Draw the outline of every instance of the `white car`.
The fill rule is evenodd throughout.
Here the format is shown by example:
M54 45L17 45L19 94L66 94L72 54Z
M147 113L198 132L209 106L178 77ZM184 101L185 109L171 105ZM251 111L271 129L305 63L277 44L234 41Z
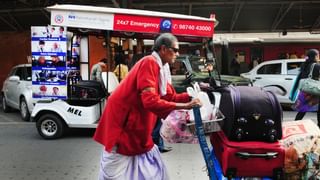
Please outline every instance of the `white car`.
M4 112L10 112L11 109L16 109L20 110L20 113L23 120L28 121L30 120L30 115L34 106L33 104L32 91L32 87L31 64L19 64L21 65L14 66L11 70L8 76L4 82L3 85L1 93L2 101L2 108Z
M267 90L270 90L274 92L278 98L279 102L284 105L289 105L294 103L289 99L289 95L293 84L300 70L300 65L306 60L302 59L282 59L280 60L272 60L263 62L255 67L250 71L246 73L242 73L241 76L248 78L252 81L254 87L255 86L262 87Z

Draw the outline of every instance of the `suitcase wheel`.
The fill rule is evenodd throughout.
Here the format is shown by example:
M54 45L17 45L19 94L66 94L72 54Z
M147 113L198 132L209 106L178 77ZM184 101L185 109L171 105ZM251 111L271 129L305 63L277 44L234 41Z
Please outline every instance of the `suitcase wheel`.
M228 168L226 172L226 176L228 180L230 180L235 177L236 177L236 168Z
M281 168L277 168L273 170L273 179L276 180L282 180L284 178L283 169Z

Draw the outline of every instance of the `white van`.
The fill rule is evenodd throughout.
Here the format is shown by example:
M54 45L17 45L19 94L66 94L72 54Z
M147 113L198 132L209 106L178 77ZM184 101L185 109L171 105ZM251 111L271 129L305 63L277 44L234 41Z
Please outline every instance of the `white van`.
M284 105L292 104L293 102L288 98L294 81L300 70L300 66L306 59L282 59L280 60L272 60L263 62L255 67L250 71L246 73L242 73L241 76L248 78L253 82L253 86L264 87L265 89L273 91L277 96L280 103Z

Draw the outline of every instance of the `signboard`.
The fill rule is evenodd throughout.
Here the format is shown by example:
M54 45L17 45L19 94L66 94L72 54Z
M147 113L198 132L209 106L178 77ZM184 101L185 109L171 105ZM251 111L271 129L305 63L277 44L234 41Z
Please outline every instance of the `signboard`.
M66 29L65 27L47 26L32 26L31 29L31 34L32 76L32 86L33 98L53 98L66 99L67 95L67 86L66 79L67 75L66 66L66 58L67 46Z
M197 36L204 37L212 37L214 32L214 23L209 21L200 21L192 20L176 19L156 17L141 16L121 14L115 14L114 16L113 31L128 31L132 32L153 33L169 32L177 35Z
M82 28L99 29L112 30L113 26L113 21L114 19L113 14L99 13L90 12L85 12L65 11L52 11L51 16L51 23L52 25L73 27Z
M68 53L67 58L67 71L76 70L80 71L80 48L81 36L79 35L74 35L73 37L72 35L71 45L71 49Z
M68 5L56 5L48 8L51 12L51 25L62 26L81 28L85 28L84 31L88 29L93 29L108 30L124 32L150 33L157 34L164 32L170 32L178 36L212 37L214 33L214 19L200 17L169 13L150 11L116 8L107 8L90 6Z

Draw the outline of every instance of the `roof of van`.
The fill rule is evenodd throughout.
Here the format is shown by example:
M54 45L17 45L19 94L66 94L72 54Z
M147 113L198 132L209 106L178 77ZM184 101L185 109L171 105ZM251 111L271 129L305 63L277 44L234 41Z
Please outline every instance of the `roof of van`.
M186 15L162 12L146 10L129 9L121 8L100 7L93 6L77 5L67 5L63 4L65 5L58 5L50 6L46 8L49 11L55 10L68 11L90 12L106 13L113 14L122 14L139 15L146 16L163 17L194 20L209 21L216 21L216 19L214 18L205 18L203 17Z

